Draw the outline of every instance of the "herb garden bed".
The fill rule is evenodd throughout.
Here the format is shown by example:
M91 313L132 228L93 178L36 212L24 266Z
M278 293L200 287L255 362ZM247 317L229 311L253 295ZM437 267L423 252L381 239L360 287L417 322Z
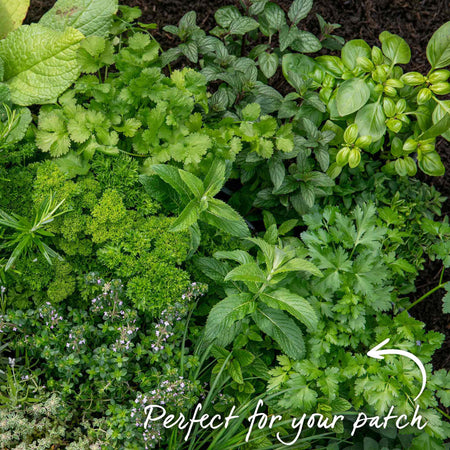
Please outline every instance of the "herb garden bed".
M118 0L32 1L24 22L28 0L0 2L0 449L70 449L268 450L286 448L336 449L449 449L450 432L450 233L450 177L450 4L446 1L260 0L168 1Z

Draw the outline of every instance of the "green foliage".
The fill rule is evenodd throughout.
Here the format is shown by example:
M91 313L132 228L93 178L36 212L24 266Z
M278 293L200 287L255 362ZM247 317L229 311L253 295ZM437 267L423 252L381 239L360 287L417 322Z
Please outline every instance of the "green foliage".
M267 232L265 238L248 238L250 242L258 247L260 253L256 261L249 253L242 250L222 251L214 253L215 259L200 258L198 262L205 274L211 276L211 271L225 274L222 278L228 297L216 304L211 310L205 329L205 336L208 341L216 341L219 345L226 346L234 339L239 331L240 322L251 317L261 331L273 338L285 353L299 359L304 355L302 331L293 319L286 314L291 315L309 329L314 329L317 324L317 313L306 299L283 287L298 280L297 272L306 272L320 278L321 273L314 264L302 258L298 242L293 241L283 244L281 240L276 246L279 231L274 224ZM217 260L230 260L240 263L230 271L227 262L217 263Z
M82 41L91 35L107 36L110 31L114 15L117 10L117 0L106 0L94 3L84 0L70 1L60 0L44 15L39 24L21 25L29 6L29 2L15 2L13 7L1 3L0 38L7 37L0 41L0 103L4 102L6 95L15 104L25 106L36 104L53 103L78 78L83 67L82 62L78 60L78 50Z
M410 63L411 52L405 40L386 31L380 34L380 47L371 47L362 39L345 42L333 34L338 27L318 16L320 39L301 26L313 6L310 0L294 0L287 10L268 0L257 0L219 9L215 15L217 27L207 33L197 25L193 11L165 31L174 36L174 46L163 53L150 31L156 26L137 22L140 9L121 6L115 18L116 0L59 2L37 24L12 30L0 44L0 201L1 276L0 359L7 370L0 370L0 401L7 409L1 420L3 446L91 448L153 448L275 448L277 430L284 437L293 415L346 413L344 423L318 436L305 429L305 445L323 448L407 448L441 448L450 433L438 407L449 405L448 372L431 368L432 355L442 344L444 337L410 316L407 312L437 291L443 296L443 313L449 313L449 283L444 269L450 265L450 230L448 218L439 218L444 198L432 187L414 178L418 169L430 175L441 176L444 170L435 146L439 137L449 138L448 23L435 32L426 49L431 69L427 74L403 71L401 65ZM389 336L392 347L414 353L425 364L428 386L416 403L429 425L419 436L417 429L370 431L360 438L350 436L352 417L358 412L383 415L394 405L397 413L411 415L422 374L410 359L391 355L380 361L366 355L368 350ZM200 397L207 412L226 414L232 406L242 417L226 430L204 430L196 423L189 443L176 429L167 431L158 421L143 429L147 404L164 404L170 413L188 416ZM244 442L246 430L243 420L259 399L263 399L270 415L283 414L281 428ZM438 284L419 298L414 298L416 279L429 259L443 261ZM291 87L283 95L275 89L282 77ZM180 58L190 66L175 71L169 66ZM62 71L50 86L46 75ZM39 109L16 106L49 102ZM39 407L50 398L54 407ZM32 49L34 67L27 66Z
M0 225L5 229L15 230L10 234L2 234L6 242L2 247L7 248L14 247L14 248L6 264L2 269L6 271L13 266L17 258L30 251L31 248L36 247L45 258L49 264L52 264L52 258L62 258L43 241L44 237L54 237L52 233L44 229L45 225L51 223L56 217L60 216L67 211L57 212L63 204L64 200L58 203L55 202L53 195L48 195L39 206L32 221L14 214L10 215L0 209Z
M12 3L6 0L2 0L0 3L0 39L3 39L7 34L15 29L21 25L25 17L27 12L30 5L30 0L19 0Z

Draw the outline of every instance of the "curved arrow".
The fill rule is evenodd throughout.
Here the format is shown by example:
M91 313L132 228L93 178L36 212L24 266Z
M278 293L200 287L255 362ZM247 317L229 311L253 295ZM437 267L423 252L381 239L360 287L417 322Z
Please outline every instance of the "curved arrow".
M415 362L418 366L421 372L422 376L422 387L419 393L414 400L415 402L420 397L424 390L426 385L426 371L424 366L418 357L406 351L402 350L391 349L379 350L391 340L388 338L370 350L367 354L370 357L378 359L384 359L383 355L400 355L409 358Z

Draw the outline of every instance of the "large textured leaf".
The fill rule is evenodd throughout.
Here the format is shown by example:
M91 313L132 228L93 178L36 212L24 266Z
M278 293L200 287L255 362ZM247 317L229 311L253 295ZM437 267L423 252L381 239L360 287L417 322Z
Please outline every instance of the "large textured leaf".
M19 27L22 23L27 13L28 9L30 5L30 0L0 0L0 39L4 38L8 33L14 30Z
M275 309L281 309L291 314L307 326L313 329L317 327L318 318L316 313L309 302L302 297L299 296L284 288L280 288L270 293L264 293L260 295L260 299L269 306Z
M205 331L205 339L210 342L217 339L222 339L224 334L228 333L230 328L238 321L242 319L252 311L254 303L250 294L231 295L218 303L212 308L207 320Z
M118 0L58 0L52 9L47 12L40 20L40 24L54 29L63 30L67 27L73 27L79 30L87 37L93 35L104 37L108 35L114 15L118 8Z
M200 219L205 221L211 225L220 229L234 236L241 237L247 237L250 233L247 225L244 219L240 220L229 220L223 217L219 217L215 214L207 210L201 213Z
M288 12L288 16L295 26L301 20L305 18L309 13L312 8L313 4L313 0L294 0Z
M252 315L258 327L278 343L283 352L292 358L299 360L303 358L305 350L304 346L304 342L300 328L295 323L292 319L287 316L284 312L267 307L259 307L257 311Z
M53 103L78 77L80 72L77 57L77 51L80 43L84 37L79 31L73 28L69 28L63 32L52 30L37 24L23 26L9 34L6 39L0 41L0 57L4 63L4 81L10 86L12 102L24 106L35 104Z

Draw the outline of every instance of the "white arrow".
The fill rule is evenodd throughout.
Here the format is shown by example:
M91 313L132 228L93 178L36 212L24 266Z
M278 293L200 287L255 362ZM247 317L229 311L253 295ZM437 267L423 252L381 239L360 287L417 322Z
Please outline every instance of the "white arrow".
M426 385L426 373L425 368L421 361L416 356L409 352L401 350L391 349L379 350L390 341L390 338L387 338L368 352L367 355L370 357L378 359L384 359L383 355L399 355L404 356L413 360L418 366L421 372L422 376L422 387L418 395L414 400L415 402L420 397L424 390Z

